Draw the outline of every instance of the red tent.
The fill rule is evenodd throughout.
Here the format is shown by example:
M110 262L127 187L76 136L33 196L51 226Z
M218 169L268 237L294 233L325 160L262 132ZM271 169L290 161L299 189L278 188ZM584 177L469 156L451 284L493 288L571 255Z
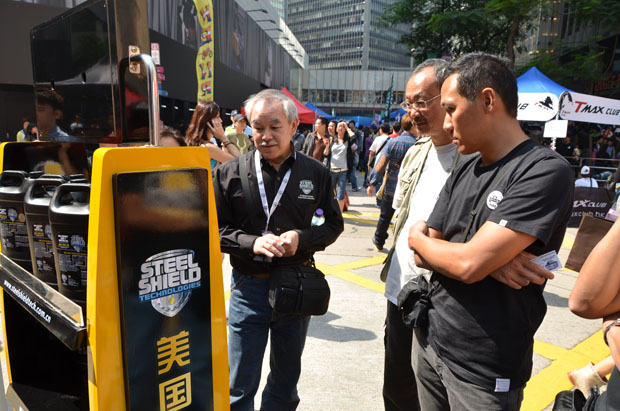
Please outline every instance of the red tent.
M291 98L295 104L297 108L300 121L300 123L307 124L313 124L315 120L315 112L311 110L304 105L293 96L285 86L281 91Z

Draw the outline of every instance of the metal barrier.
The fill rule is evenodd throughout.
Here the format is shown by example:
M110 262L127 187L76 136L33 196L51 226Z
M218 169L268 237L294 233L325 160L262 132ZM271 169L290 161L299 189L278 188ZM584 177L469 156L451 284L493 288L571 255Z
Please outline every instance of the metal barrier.
M602 159L594 158L572 157L565 157L575 171L575 175L576 177L582 166L586 165L590 167L591 171L591 177L595 179L599 185L599 187L605 187L605 185L609 176L614 174L620 163L620 159Z

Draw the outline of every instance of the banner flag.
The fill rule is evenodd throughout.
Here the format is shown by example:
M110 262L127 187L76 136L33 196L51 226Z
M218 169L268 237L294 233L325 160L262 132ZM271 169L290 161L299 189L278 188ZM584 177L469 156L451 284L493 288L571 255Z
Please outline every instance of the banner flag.
M198 85L197 100L212 101L214 89L214 75L213 71L214 57L214 31L213 8L212 0L193 0L198 12L198 20L201 27L200 42L196 62L197 83Z
M393 101L393 74L391 78L391 83L389 89L387 90L385 104L385 112L381 114L385 119L389 121L389 115Z
M560 98L560 117L566 120L615 125L620 123L620 100L617 100L595 96L571 92L564 92Z
M558 113L558 98L554 95L550 93L518 93L518 101L517 120L522 121L547 121L552 119Z

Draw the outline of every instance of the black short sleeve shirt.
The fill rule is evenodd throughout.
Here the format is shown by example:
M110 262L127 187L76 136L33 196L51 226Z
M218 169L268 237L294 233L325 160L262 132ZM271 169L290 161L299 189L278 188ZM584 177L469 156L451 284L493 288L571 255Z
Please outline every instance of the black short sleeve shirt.
M482 166L479 154L459 165L446 183L428 222L429 226L442 232L444 240L455 242L467 242L486 221L491 221L516 231L531 235L537 239L526 251L536 255L560 248L571 211L573 194L572 171L567 161L550 149L543 147L529 139L519 145L501 160L488 166ZM533 337L547 310L543 295L544 286L533 284L516 291L490 277L469 285L434 272L433 278L439 283L431 298L432 307L429 313L429 339L431 346L457 376L485 387L493 388L498 378L511 380L510 387L522 387L531 376ZM482 205L476 213L470 233L465 232L471 213L477 204Z

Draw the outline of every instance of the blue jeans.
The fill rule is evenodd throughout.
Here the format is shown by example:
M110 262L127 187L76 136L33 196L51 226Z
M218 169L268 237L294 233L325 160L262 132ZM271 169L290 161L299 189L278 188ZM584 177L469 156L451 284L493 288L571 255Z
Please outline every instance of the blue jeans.
M359 190L359 186L358 186L356 173L355 168L351 168L347 173L347 179L350 184L351 182L352 189L355 190Z
M332 185L336 191L336 199L341 201L345 199L345 193L347 181L347 170L343 171L335 172L331 171Z
M296 410L300 400L297 394L297 384L301 370L301 359L310 318L309 316L282 315L274 314L268 302L269 279L252 277L233 269L229 307L228 330L231 410L254 411L254 398L259 386L263 359L269 333L271 332L270 361L270 370L265 388L262 394L261 410Z
M385 194L384 193L383 199L377 201L378 205L381 207L380 214L376 229L374 236L374 240L378 245L383 246L385 242L389 235L388 232L389 226L395 210L392 208L393 198Z

